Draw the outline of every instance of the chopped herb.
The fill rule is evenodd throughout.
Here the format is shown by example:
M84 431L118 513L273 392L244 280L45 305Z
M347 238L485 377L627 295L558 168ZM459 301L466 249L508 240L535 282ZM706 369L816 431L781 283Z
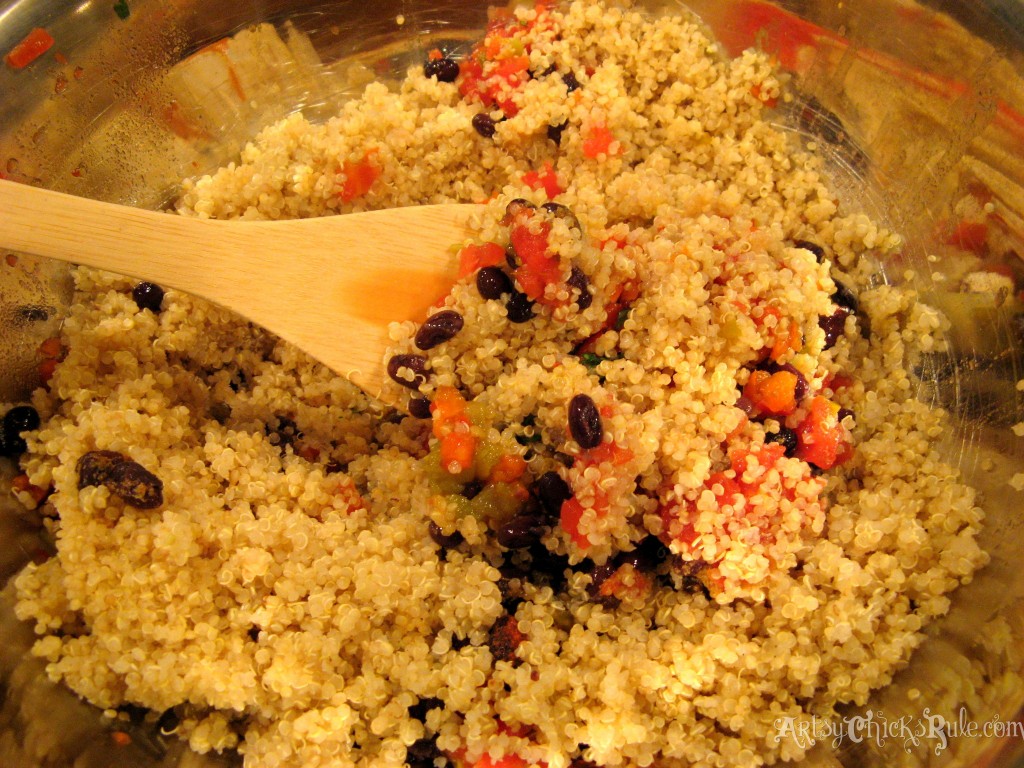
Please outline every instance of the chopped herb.
M541 442L542 438L536 431L533 435L518 434L514 437L518 444L524 446L535 443ZM521 422L522 427L532 427L535 425L536 415L531 413L524 417Z
M617 332L622 330L631 310L628 307L621 310L617 315L614 327Z
M603 357L591 352L585 352L580 359L582 364L589 368L594 368L607 358Z
M127 0L119 0L113 5L113 9L117 16L122 20L126 20L130 14L130 9Z

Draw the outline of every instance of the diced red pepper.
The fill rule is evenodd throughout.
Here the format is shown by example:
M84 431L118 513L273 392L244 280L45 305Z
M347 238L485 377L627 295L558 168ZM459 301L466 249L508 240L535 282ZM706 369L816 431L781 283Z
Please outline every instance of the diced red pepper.
M528 171L522 178L523 182L532 189L538 190L543 189L549 199L553 199L564 191L560 184L551 162L546 160L540 171Z
M796 430L798 441L796 456L824 470L828 469L849 459L852 454L848 431L839 421L839 406L823 396L815 396L812 400L807 416L798 426Z
M500 244L489 243L467 245L459 253L460 266L458 274L460 278L467 276L484 267L497 265L505 262L505 250Z
M356 162L350 161L345 161L342 171L346 177L339 195L344 202L350 202L366 194L380 175L382 170L373 159L379 150L375 147L366 151L362 159Z
M601 123L591 126L586 132L582 147L584 155L589 158L596 158L600 155L612 156L622 153L621 142L612 153L612 145L616 140L615 136L605 124Z
M33 28L5 57L6 64L15 69L22 69L42 55L54 45L54 39L44 28Z

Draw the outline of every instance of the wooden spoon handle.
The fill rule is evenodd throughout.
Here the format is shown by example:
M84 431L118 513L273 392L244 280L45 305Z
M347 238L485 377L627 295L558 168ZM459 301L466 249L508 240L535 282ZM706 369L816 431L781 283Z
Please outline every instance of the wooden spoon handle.
M456 249L470 236L469 221L479 205L420 206L302 220L267 222L219 221L175 216L90 200L0 180L0 247L100 268L199 295L235 311L293 343L374 395L379 395L386 374L383 356L388 343L387 326L391 321L422 320L428 308L446 293L456 279Z

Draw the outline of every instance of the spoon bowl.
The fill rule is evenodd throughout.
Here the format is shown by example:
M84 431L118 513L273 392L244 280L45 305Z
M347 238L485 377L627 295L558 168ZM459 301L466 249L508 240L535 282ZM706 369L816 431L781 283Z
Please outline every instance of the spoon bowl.
M288 221L225 221L178 216L111 204L0 180L0 247L111 271L197 295L229 309L285 339L375 397L382 397L387 372L384 359L390 322L425 319L429 308L450 289L457 278L457 248L471 236L470 219L480 207L469 203L419 206Z

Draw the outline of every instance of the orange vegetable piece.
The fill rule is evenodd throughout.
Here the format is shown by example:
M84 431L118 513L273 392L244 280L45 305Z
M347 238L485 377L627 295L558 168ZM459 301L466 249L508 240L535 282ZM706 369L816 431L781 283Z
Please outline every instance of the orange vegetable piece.
M520 456L513 454L506 454L501 456L497 463L493 467L488 480L492 482L499 482L510 483L519 479L525 471L526 467L526 461Z
M574 496L563 502L560 512L560 525L567 532L574 543L581 549L586 549L590 547L590 540L579 531L579 522L584 512L584 508Z
M761 413L779 416L791 414L796 408L796 390L798 382L798 376L790 371L779 371L772 373L760 370L755 370L751 374L745 387L743 393Z
M440 448L441 464L444 469L452 474L457 474L472 466L477 443L477 438L468 432L456 432L452 431L441 439Z
M33 28L5 57L6 64L15 69L22 69L35 60L52 47L55 41L53 37L43 28Z
M373 157L378 152L378 148L372 148L366 151L362 159L356 162L346 161L341 169L346 177L339 195L344 202L350 202L366 194L381 174L381 168L374 162Z

